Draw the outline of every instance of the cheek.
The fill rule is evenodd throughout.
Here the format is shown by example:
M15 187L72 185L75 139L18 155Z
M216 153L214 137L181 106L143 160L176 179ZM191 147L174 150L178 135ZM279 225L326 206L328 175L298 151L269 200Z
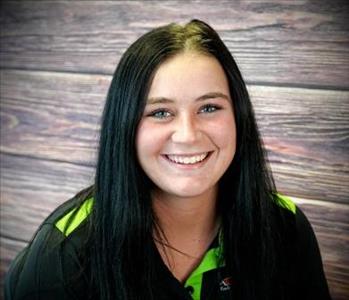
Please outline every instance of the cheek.
M223 150L226 149L233 150L235 153L236 143L236 130L235 121L232 115L228 114L230 115L224 115L220 117L218 121L217 121L213 124L212 125L210 130L212 139L217 146L218 147Z
M166 138L163 130L160 129L159 126L155 126L146 122L141 122L139 126L137 131L136 142L137 154L140 161L144 158L153 154L155 154L161 151L162 147L165 142Z

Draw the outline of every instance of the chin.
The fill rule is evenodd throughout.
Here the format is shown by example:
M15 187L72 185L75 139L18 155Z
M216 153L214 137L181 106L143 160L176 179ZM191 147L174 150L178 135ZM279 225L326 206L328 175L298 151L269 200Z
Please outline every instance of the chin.
M185 185L187 186L179 187L179 186L175 189L172 188L172 189L167 192L177 197L185 198L189 198L198 197L205 194L205 193L209 192L210 188L204 189L202 188L202 184L200 187L196 188L192 185Z

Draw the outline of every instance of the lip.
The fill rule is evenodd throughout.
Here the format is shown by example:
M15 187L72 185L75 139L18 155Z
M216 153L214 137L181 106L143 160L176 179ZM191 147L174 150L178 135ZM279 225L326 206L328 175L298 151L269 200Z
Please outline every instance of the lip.
M193 169L197 169L203 167L207 162L209 160L211 156L214 151L206 151L208 152L203 152L192 154L162 154L161 157L168 163L172 166L176 168L187 170ZM184 156L194 156L204 154L204 153L208 153L205 159L197 163L193 164L183 164L177 163L171 160L167 157L167 155Z
M188 153L173 153L163 154L161 155L178 156L197 156L208 153L209 154L211 154L209 153L214 151L203 151L204 152Z

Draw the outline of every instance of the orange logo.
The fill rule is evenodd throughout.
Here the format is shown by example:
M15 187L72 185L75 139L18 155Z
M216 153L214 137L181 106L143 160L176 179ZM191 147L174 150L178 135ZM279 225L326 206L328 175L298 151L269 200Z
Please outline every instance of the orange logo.
M230 290L233 283L233 279L231 277L227 277L221 281L220 284L220 289L221 291L225 291Z

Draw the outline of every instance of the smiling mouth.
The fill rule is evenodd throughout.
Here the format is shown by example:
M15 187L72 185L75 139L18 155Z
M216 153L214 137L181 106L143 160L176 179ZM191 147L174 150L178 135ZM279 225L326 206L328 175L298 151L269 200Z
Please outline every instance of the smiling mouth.
M200 163L204 161L209 157L212 152L206 152L204 153L203 153L195 155L164 155L170 162L182 165L194 165Z

